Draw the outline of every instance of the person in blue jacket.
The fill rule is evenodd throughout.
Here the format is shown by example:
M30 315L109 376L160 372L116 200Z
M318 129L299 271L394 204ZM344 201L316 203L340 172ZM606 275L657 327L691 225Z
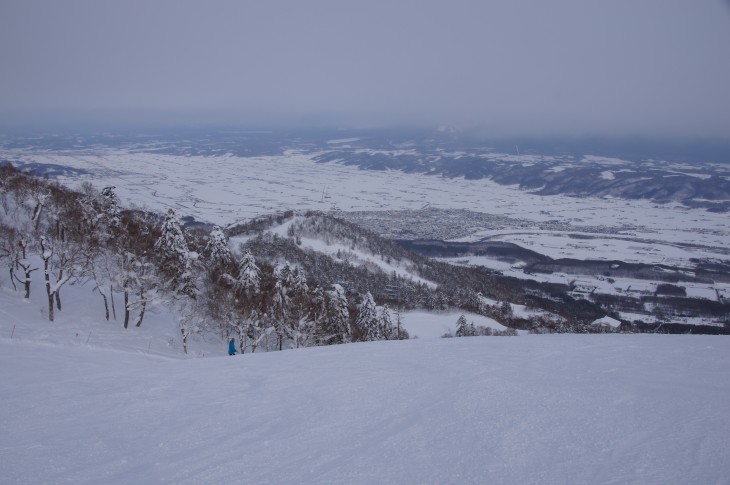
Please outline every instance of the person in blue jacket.
M228 351L229 356L232 356L236 354L235 341L234 337L233 339L232 337L229 342Z

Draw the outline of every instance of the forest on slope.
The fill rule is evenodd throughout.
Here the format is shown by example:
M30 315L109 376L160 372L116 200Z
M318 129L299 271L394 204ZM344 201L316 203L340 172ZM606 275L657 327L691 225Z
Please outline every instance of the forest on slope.
M7 163L0 170L0 256L18 292L29 292L31 278L44 278L49 321L60 311L74 311L63 306L64 285L89 281L105 320L119 314L124 326L142 326L147 306L163 304L175 309L184 345L192 333L212 333L224 338L237 337L240 352L408 337L399 324L399 311L410 309L469 311L490 317L510 328L546 332L591 332L612 330L592 323L610 312L591 302L571 299L564 285L534 283L501 277L485 269L454 266L419 256L372 232L322 212L288 213L262 217L226 229L197 225L186 228L173 208L163 215L120 201L113 187L96 188L85 182L77 192L50 180L16 170ZM303 239L338 245L343 248L333 255L302 244ZM513 305L523 305L538 310L528 315L513 313ZM285 234L276 228L287 223ZM369 261L357 256L368 255Z

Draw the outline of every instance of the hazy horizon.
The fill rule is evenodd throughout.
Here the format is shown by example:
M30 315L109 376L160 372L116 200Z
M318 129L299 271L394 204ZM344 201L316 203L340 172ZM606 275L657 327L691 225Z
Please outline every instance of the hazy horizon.
M5 129L74 123L121 125L211 125L215 124L359 127L448 124L496 136L573 136L730 137L730 62L730 3L720 0L684 1L662 0L599 2L574 0L509 2L453 1L347 2L343 1L199 2L190 0L149 2L25 1L5 0L0 7L0 125Z

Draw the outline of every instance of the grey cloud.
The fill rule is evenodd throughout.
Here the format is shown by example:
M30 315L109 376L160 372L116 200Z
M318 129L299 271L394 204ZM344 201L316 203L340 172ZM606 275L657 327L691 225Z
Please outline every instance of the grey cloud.
M729 135L730 17L726 2L707 0L691 2L674 0L560 1L315 1L275 0L266 2L188 1L29 1L5 1L0 8L0 116L51 111L198 111L237 117L269 116L275 118L330 115L351 121L390 122L420 121L478 125L509 132L625 132Z

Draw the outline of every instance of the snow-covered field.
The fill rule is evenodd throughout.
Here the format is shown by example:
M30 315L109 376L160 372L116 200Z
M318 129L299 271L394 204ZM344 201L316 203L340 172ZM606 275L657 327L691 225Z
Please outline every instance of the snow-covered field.
M707 238L705 242L711 242L715 247L682 247L682 243L695 243L695 239L686 234L684 239L678 237L682 231L672 230L657 230L651 234L652 240L642 240L633 236L621 234L617 235L613 234L600 235L594 234L582 234L578 231L567 233L563 232L533 230L535 231L482 231L462 240L469 241L485 239L492 241L507 241L535 251L555 259L563 258L605 260L609 261L618 259L630 263L661 264L670 265L674 264L685 265L691 258L730 259L730 248L726 248L726 243L719 238L715 239ZM717 251L720 247L724 251Z
M61 182L74 186L89 180L96 186L113 185L124 202L144 205L157 210L175 206L181 215L190 215L199 220L225 225L259 215L288 209L305 210L309 209L328 210L334 208L345 211L418 209L425 207L448 209L464 209L539 222L554 221L575 226L578 233L581 226L604 226L609 229L604 239L566 241L564 236L520 229L519 234L494 234L489 227L474 227L474 238L490 236L528 246L545 241L554 256L586 257L608 255L620 249L626 260L648 262L686 260L687 251L673 247L678 244L693 244L707 246L700 254L725 259L730 258L730 232L726 215L674 204L658 205L650 201L534 195L512 186L503 186L485 179L473 180L388 171L371 171L334 163L317 163L312 159L317 155L291 151L279 156L240 157L232 155L212 156L179 156L105 148L94 148L78 151L0 150L0 157L20 163L56 164L88 171L87 174L60 177ZM657 252L657 245L626 242L629 237L664 242ZM635 227L616 236L610 229L616 227Z

